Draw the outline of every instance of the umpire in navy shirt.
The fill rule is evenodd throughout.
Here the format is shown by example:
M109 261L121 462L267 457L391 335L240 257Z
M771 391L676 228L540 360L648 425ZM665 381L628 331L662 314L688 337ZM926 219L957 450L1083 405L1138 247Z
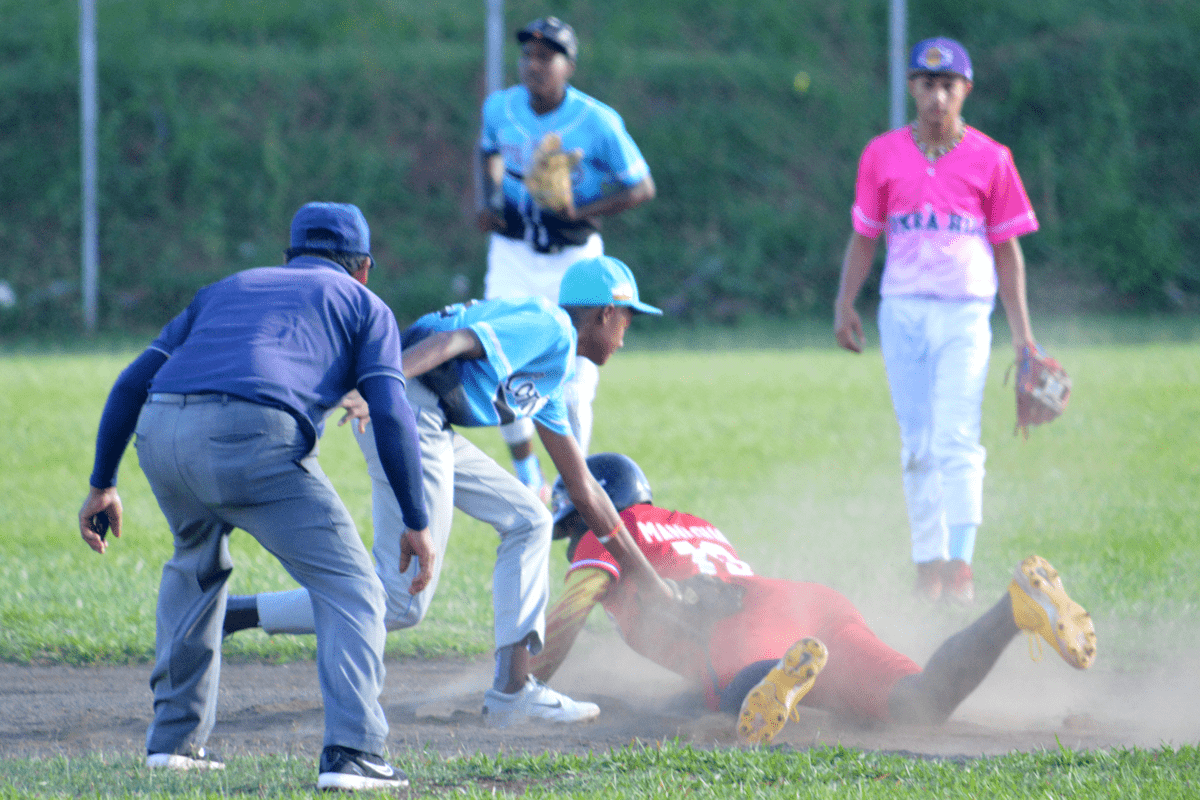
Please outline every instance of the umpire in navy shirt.
M215 721L227 579L232 569L227 537L236 526L252 534L311 595L316 624L318 669L325 710L325 732L318 784L321 788L362 789L406 785L405 776L382 761L388 726L378 699L384 679L385 593L351 518L317 461L317 443L325 416L349 390L357 388L370 404L376 442L405 523L401 570L415 557L421 568L414 592L428 582L435 554L427 526L414 414L406 399L398 326L390 309L366 287L371 261L368 225L359 209L349 204L307 203L293 217L287 265L246 270L206 287L117 378L101 417L89 493L78 515L82 539L98 553L106 552L105 530L121 536L122 506L115 485L117 466L134 431L139 461L174 535L174 554L163 570L157 605L156 661L151 677L155 715L147 734L148 765L178 769L221 768L202 749Z

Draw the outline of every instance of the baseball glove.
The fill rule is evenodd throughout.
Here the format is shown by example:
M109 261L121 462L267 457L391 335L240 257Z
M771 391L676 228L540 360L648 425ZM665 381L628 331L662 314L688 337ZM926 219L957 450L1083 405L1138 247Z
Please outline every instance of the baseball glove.
M1016 421L1014 436L1019 430L1027 440L1029 426L1051 422L1062 414L1068 402L1072 384L1071 379L1061 365L1038 345L1024 347L1016 364L1017 374L1015 386L1016 402ZM1004 380L1007 385L1008 372Z
M710 575L695 575L681 582L664 579L675 595L674 600L644 602L639 594L643 621L671 632L675 635L706 641L714 624L721 619L736 613L742 609L745 588L739 585L728 583Z
M698 574L687 579L679 585L681 601L695 613L707 619L717 620L741 611L745 590L743 586L727 582L711 575Z
M524 184L534 201L540 206L569 219L574 214L574 202L570 173L582 157L582 151L576 150L568 152L563 150L561 136L554 131L546 134L536 147L524 178Z

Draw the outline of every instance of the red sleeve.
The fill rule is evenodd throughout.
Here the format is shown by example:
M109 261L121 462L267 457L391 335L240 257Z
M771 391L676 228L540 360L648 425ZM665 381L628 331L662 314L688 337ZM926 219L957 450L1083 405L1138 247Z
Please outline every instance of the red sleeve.
M592 532L588 531L580 540L575 549L573 559L568 569L568 575L575 570L586 567L599 568L611 574L613 578L619 581L621 576L619 566L610 552L603 546Z

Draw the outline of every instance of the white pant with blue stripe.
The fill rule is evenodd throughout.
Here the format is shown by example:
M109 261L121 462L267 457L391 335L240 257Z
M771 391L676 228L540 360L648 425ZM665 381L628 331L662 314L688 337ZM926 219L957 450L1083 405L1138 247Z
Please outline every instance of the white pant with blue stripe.
M901 437L901 464L911 532L913 561L917 563L948 558L948 525L979 525L982 519L982 491L986 450L980 443L982 399L991 347L990 315L994 304L992 300L951 301L919 296L892 296L883 298L878 314L881 348Z

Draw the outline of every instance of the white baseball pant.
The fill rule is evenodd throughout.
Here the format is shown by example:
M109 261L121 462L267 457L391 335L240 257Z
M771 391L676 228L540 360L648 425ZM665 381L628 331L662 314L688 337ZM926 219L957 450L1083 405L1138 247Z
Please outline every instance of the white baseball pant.
M948 558L949 525L978 525L982 520L982 490L986 449L980 444L982 401L991 347L990 315L995 303L991 300L951 301L919 296L884 296L878 313L881 347L893 404L901 435L901 464L911 532L913 562L919 563Z

